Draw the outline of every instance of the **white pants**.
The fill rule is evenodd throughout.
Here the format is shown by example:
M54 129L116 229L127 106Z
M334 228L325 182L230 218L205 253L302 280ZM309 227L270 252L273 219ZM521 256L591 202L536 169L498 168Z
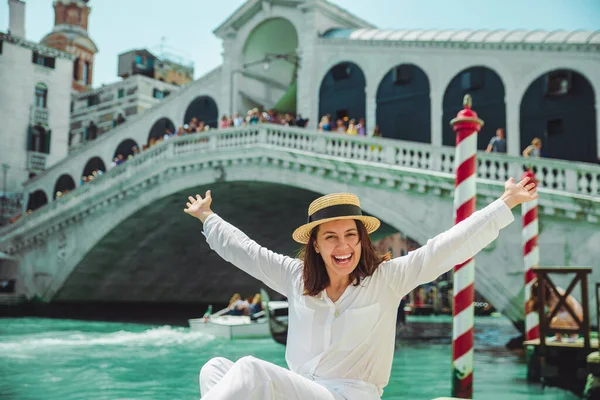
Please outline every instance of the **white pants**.
M271 363L253 357L249 356L240 359L234 363L227 359L219 357L211 359L202 367L199 378L202 400L332 400L379 399L378 395L370 388L340 385L339 389L330 390L324 385Z

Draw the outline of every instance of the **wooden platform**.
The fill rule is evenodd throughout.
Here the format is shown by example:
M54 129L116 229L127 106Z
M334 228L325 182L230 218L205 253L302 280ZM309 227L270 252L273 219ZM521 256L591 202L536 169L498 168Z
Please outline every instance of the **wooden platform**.
M554 340L550 341L547 339L545 343L547 347L571 348L584 348L584 342L581 338L576 342L569 342L565 339L560 342ZM540 346L540 340L538 339L530 340L522 342L526 346L530 345L533 346ZM594 337L590 339L591 348L598 348L600 343L598 338Z

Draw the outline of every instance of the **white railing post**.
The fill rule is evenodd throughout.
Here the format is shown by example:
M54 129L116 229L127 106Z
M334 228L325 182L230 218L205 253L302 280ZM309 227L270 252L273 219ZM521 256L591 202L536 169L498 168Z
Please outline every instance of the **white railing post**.
M565 172L565 191L569 192L570 193L579 193L578 186L578 174L576 170L574 169L566 169Z
M310 147L311 151L322 154L327 152L326 151L326 138L322 135L316 135L318 136L313 136L312 141L311 139L312 144Z
M387 143L384 148L384 155L383 159L386 164L392 165L396 165L396 150L397 150L396 146L392 145L391 143Z
M219 135L218 133L213 135L208 135L209 149L210 150L217 150L217 143Z
M268 133L269 128L267 126L263 124L264 125L258 125L258 139L257 137L258 144L267 144L268 142L268 137L269 131Z

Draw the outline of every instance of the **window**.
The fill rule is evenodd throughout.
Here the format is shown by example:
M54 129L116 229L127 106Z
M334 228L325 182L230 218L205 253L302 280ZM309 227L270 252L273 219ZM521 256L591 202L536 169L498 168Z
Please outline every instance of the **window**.
M79 79L79 64L80 60L81 59L77 58L74 60L73 69L73 79L76 81L80 80Z
M153 88L153 97L159 99L163 99L165 97L163 92L160 90L155 88L154 90Z
M163 93L163 97L165 97L169 96L171 92L167 90L166 89Z
M412 74L413 70L410 65L400 65L393 70L393 81L395 85L404 85L410 83L412 80Z
M46 85L42 83L38 83L35 88L34 97L34 103L35 107L42 108L46 108L47 106L47 98L48 90Z
M560 119L556 119L548 120L546 126L546 131L548 136L559 136L563 134L564 132L563 124L563 120L559 118Z
M87 98L88 104L87 106L90 107L94 106L98 104L99 104L99 96L97 95L92 95Z
M125 93L125 90L123 89L119 89L118 92L118 98L120 98L124 97Z
M54 69L55 67L55 58L53 57L44 56L34 51L32 57L32 62L35 64L42 65L42 66Z
M351 74L351 68L349 64L347 63L342 63L337 65L332 68L332 74L335 81L344 80L349 79Z
M550 73L546 75L545 84L545 92L546 96L559 96L568 94L571 88L571 81L572 75L570 71L558 70Z
M73 112L74 110L74 103L75 102L71 101L70 106L70 112Z
M484 73L482 69L475 69L468 71L464 72L461 76L461 86L464 91L474 90L482 88L484 85Z
M3 48L3 40L0 40L0 54L2 54Z
M42 153L49 154L50 148L51 131L46 131L43 127L39 126L30 126L29 130L28 147L28 151L33 151Z
M89 76L89 69L90 65L89 62L86 61L84 64L82 81L86 84L88 84Z

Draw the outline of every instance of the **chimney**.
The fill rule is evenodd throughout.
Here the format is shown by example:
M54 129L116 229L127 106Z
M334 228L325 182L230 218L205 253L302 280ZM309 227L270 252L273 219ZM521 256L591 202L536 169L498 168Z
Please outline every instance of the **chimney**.
M8 0L9 8L9 33L14 36L18 37L25 38L25 2L21 0Z

